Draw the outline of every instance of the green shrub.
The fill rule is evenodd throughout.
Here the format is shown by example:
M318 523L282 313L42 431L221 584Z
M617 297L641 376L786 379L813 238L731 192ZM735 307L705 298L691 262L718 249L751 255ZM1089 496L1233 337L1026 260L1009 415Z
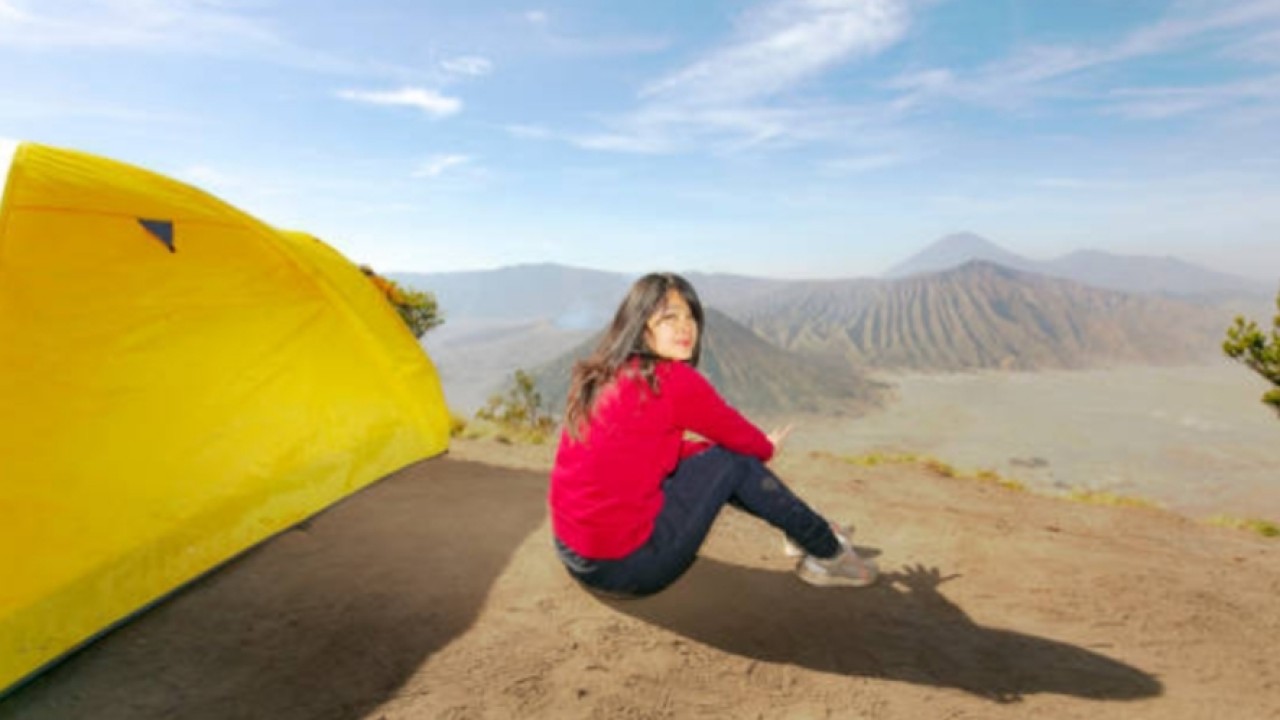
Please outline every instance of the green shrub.
M1262 395L1262 400L1280 415L1280 293L1276 297L1277 313L1273 319L1273 327L1269 334L1265 334L1254 321L1237 316L1233 326L1227 330L1227 337L1223 344L1223 351L1229 357L1242 363L1276 387Z
M546 442L555 429L555 419L544 409L542 397L532 376L519 369L514 373L512 386L504 393L491 396L485 406L475 413L475 418L495 426L496 439L506 442L528 442L539 444Z
M409 289L388 278L379 275L369 267L363 265L359 268L384 295L416 338L421 338L428 331L443 324L445 319L440 311L435 296L431 293Z

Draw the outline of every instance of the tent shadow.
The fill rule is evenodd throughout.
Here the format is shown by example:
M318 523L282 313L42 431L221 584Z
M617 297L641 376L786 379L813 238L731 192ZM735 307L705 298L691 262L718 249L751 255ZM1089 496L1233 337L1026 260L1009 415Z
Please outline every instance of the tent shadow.
M0 718L188 719L268 718L281 719L359 718L390 698L429 656L472 625L492 584L519 545L545 520L545 477L537 473L452 460L446 457L419 462L361 491L299 527L282 534L211 573L60 663L0 702Z
M1016 702L1033 693L1051 693L1101 700L1134 700L1161 695L1163 684L1146 672L1093 651L1059 641L979 625L937 590L946 580L937 568L914 567L883 575L877 586L865 589L814 588L798 582L791 573L743 567L703 558L676 584L657 596L639 600L600 600L620 612L729 653L768 662L792 663L817 671L953 688L999 703Z

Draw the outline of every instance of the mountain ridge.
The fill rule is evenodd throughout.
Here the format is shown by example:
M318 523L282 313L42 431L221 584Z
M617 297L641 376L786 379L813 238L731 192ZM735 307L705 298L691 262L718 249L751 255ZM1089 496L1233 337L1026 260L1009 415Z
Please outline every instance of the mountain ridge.
M819 280L781 280L720 273L682 272L697 288L705 306L717 308L775 347L839 370L950 372L997 370L1081 369L1129 364L1197 364L1219 356L1222 334L1234 315L1265 305L1260 299L1225 300L1119 292L1056 276L981 261L943 271L890 279L868 277ZM509 379L514 370L536 368L554 356L556 341L568 348L606 325L635 277L628 274L544 263L462 273L388 274L406 285L435 292L447 325L423 339L439 362L442 378L459 382L459 398L473 406ZM978 235L953 236L952 249L1001 251ZM522 327L530 340L499 341L480 328ZM1080 250L1065 260L1107 266L1113 256ZM790 364L772 364L767 372L790 372Z
M889 386L866 378L860 370L785 350L769 342L717 309L706 307L700 369L727 400L736 407L762 415L797 412L858 415L882 405L888 398ZM530 371L545 402L554 413L562 411L573 365L590 354L602 335L602 330L555 359Z
M1264 281L1209 269L1172 256L1123 255L1090 248L1078 249L1048 260L1035 260L1016 254L977 234L965 232L945 235L888 270L882 277L893 279L949 270L972 260L983 260L1020 270L1073 280L1097 287L1134 293L1163 294L1177 297L1214 299L1245 295L1264 295L1276 289Z
M1227 319L1220 311L1169 298L1122 293L973 260L953 270L892 280L797 285L733 310L734 317L779 347L816 356L843 359L856 366L923 371L1078 369L1127 363L1171 364L1203 361L1218 354L1217 342Z

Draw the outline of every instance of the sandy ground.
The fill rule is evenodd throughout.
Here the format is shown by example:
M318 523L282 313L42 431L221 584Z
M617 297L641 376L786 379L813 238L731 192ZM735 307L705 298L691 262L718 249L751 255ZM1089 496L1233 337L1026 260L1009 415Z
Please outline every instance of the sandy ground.
M855 542L887 571L878 586L864 590L811 588L795 580L776 533L732 509L721 516L700 561L676 585L653 599L621 602L597 599L572 583L550 552L543 498L550 450L470 440L386 479L207 576L0 701L3 720L206 718L330 719L487 718L1060 718L1259 719L1280 717L1280 541L1199 524L1161 511L1087 506L903 467L863 469L828 457L792 452L776 461L775 468L822 512L857 525Z

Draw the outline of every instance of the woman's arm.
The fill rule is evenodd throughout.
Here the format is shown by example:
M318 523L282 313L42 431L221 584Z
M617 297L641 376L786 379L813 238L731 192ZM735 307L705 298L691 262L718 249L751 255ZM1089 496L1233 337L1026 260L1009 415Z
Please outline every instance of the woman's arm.
M660 392L668 397L673 409L673 420L680 429L690 430L717 445L767 461L774 454L774 444L769 437L721 398L712 385L697 370L682 362L671 362L661 380Z

